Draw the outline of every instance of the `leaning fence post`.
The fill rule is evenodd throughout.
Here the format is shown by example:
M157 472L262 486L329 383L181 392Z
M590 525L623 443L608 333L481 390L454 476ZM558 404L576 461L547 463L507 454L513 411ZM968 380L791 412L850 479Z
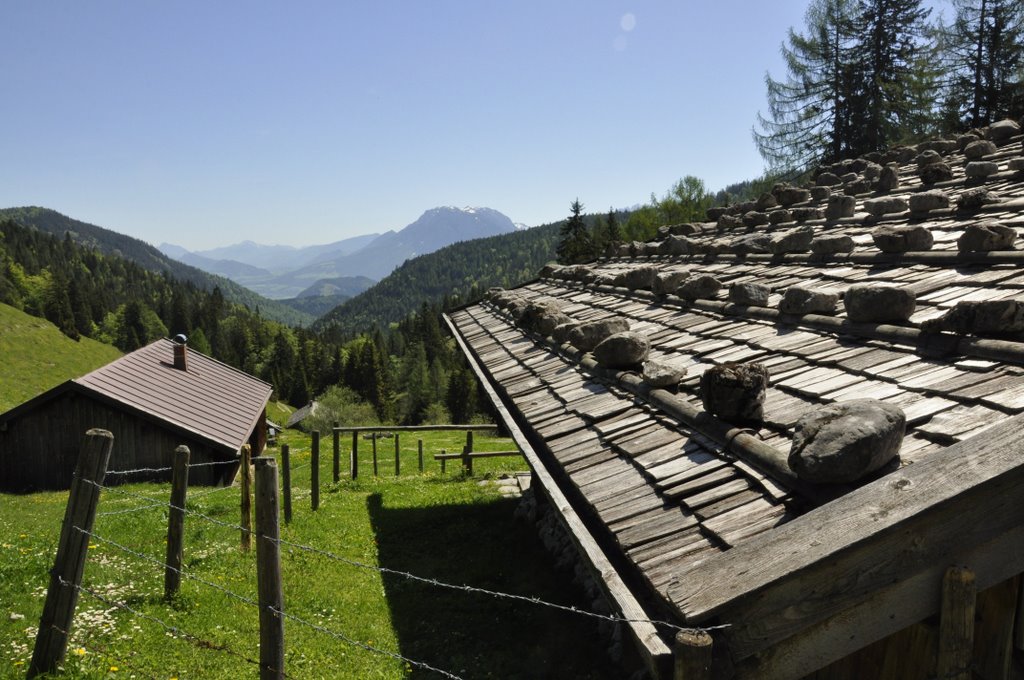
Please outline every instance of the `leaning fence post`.
M255 461L256 469L256 524L257 542L256 547L260 637L260 680L280 679L285 677L283 596L281 575L278 510L278 482L277 468L272 457L257 457Z
M355 480L358 476L358 431L352 431L352 442L350 462L351 474L351 479Z
M251 465L251 447L246 444L241 447L240 480L241 493L240 500L241 524L241 550L248 552L251 546L252 512L251 507L251 489L252 481L250 463Z
M51 570L48 590L41 617L32 658L27 677L32 678L38 675L55 671L64 658L79 592L102 483L104 479L113 442L112 432L91 428L85 435L72 480L53 569Z
M421 474L424 470L423 449L423 440L419 438L417 442L418 454L418 469Z
M400 472L400 436L398 432L395 433L394 441L395 445L394 449L395 463L395 477L399 476Z
M333 441L333 460L332 475L334 484L340 482L340 434L337 429L339 426L339 422L334 422L332 427Z
M181 577L181 567L183 560L183 541L186 499L188 482L190 451L187 446L177 446L174 452L168 525L164 591L165 598L169 600L179 591Z
M311 452L311 504L313 512L319 509L319 476L320 454L320 433L317 429L311 432L312 437Z
M283 498L283 506L285 522L290 524L292 517L290 455L290 450L288 444L283 444L281 448L281 465Z
M709 633L703 630L695 629L679 631L676 635L673 653L674 661L673 680L707 680L711 679L713 640Z

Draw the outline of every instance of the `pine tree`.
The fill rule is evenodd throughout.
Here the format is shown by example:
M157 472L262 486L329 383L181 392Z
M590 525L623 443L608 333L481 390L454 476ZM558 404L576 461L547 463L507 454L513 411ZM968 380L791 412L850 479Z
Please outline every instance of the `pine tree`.
M938 33L941 59L948 76L943 104L943 124L949 131L986 126L1005 117L1017 117L1024 114L1024 5L1018 0L952 0L955 14L951 23L940 27Z
M605 239L606 243L617 243L622 242L623 238L622 231L619 225L616 212L614 208L610 208L606 218L605 229Z
M853 67L854 21L856 16L854 0L813 0L805 15L806 33L799 33L791 29L781 49L788 73L785 80L776 80L767 73L765 77L769 109L767 118L759 114L753 136L760 153L771 169L784 172L806 169L818 163L837 160L847 153L852 143L849 125L856 87L856 73Z
M922 0L859 0L854 29L857 39L853 52L857 86L848 118L851 129L850 154L857 155L886 148L913 131L915 112L909 95L923 77L920 68L923 36L926 30L925 21L931 10L922 6Z
M574 264L586 262L593 258L594 254L593 241L581 215L583 207L577 198L571 205L571 214L560 230L560 241L556 250L559 262L563 264Z

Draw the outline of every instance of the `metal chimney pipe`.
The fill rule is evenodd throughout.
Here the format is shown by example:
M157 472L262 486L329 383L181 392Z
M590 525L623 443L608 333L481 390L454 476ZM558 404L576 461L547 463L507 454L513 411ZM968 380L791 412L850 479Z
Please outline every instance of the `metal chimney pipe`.
M187 337L183 334L178 334L172 339L173 345L173 364L175 368L183 371L187 371Z

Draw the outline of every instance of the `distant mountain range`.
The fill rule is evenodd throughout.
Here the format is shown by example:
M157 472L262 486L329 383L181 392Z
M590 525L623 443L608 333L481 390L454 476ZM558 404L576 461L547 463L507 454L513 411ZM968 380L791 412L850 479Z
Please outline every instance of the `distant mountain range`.
M517 231L517 225L500 212L487 208L438 207L427 211L414 222L400 230L359 236L323 245L302 247L260 245L251 241L204 251L190 252L179 246L165 243L158 247L163 253L180 261L230 279L267 297L278 299L311 297L317 295L356 295L389 274L405 261L455 243ZM323 290L324 280L335 286L338 290Z

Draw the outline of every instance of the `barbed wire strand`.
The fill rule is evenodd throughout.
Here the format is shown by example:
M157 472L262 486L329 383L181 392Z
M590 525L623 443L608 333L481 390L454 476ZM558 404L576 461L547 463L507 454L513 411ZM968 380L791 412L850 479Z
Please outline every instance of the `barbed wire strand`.
M232 598L259 609L264 609L257 601L234 592L227 588L201 578L167 564L160 560L127 547L117 542L103 537L74 525L73 529L93 539L113 546L127 553L135 556L143 560L174 571L184 577L215 589ZM330 630L291 614L286 613L268 606L269 611L295 621L301 624L328 634L335 638L374 653L392 658L417 667L444 675L455 680L462 680L460 677L422 662L405 657L397 653L378 648L362 643L339 632Z
M400 570L368 564L340 556L327 550L293 542L279 538L277 543L307 552L320 555L341 563L358 568L401 577L410 580L446 589L487 595L492 597L523 602L615 623L647 623L677 631L692 631L697 629L655 619L630 618L615 614L602 614L573 606L549 602L538 597L506 593L467 585L454 584ZM246 530L239 525L213 518L193 510L177 508L168 504L171 507L226 528L241 531ZM705 627L698 630L716 630L731 627L726 624L718 626ZM129 493L112 487L115 493ZM95 482L89 482L103 488L107 488Z
M148 467L125 470L109 470L104 474L113 476L147 473L170 472L174 467L168 466L166 467L152 468ZM189 463L187 468L195 468L222 465L235 465L239 464L239 460L229 460L225 461L213 461L197 463Z
M204 649L223 652L252 664L259 666L261 662L233 649L227 645L210 641L188 632L175 625L167 623L157 617L137 610L124 602L113 600L92 590L85 586L73 584L58 576L61 585L73 587L108 605L128 612L135 616L157 624L176 637L187 640L195 646ZM289 677L285 672L285 677Z

